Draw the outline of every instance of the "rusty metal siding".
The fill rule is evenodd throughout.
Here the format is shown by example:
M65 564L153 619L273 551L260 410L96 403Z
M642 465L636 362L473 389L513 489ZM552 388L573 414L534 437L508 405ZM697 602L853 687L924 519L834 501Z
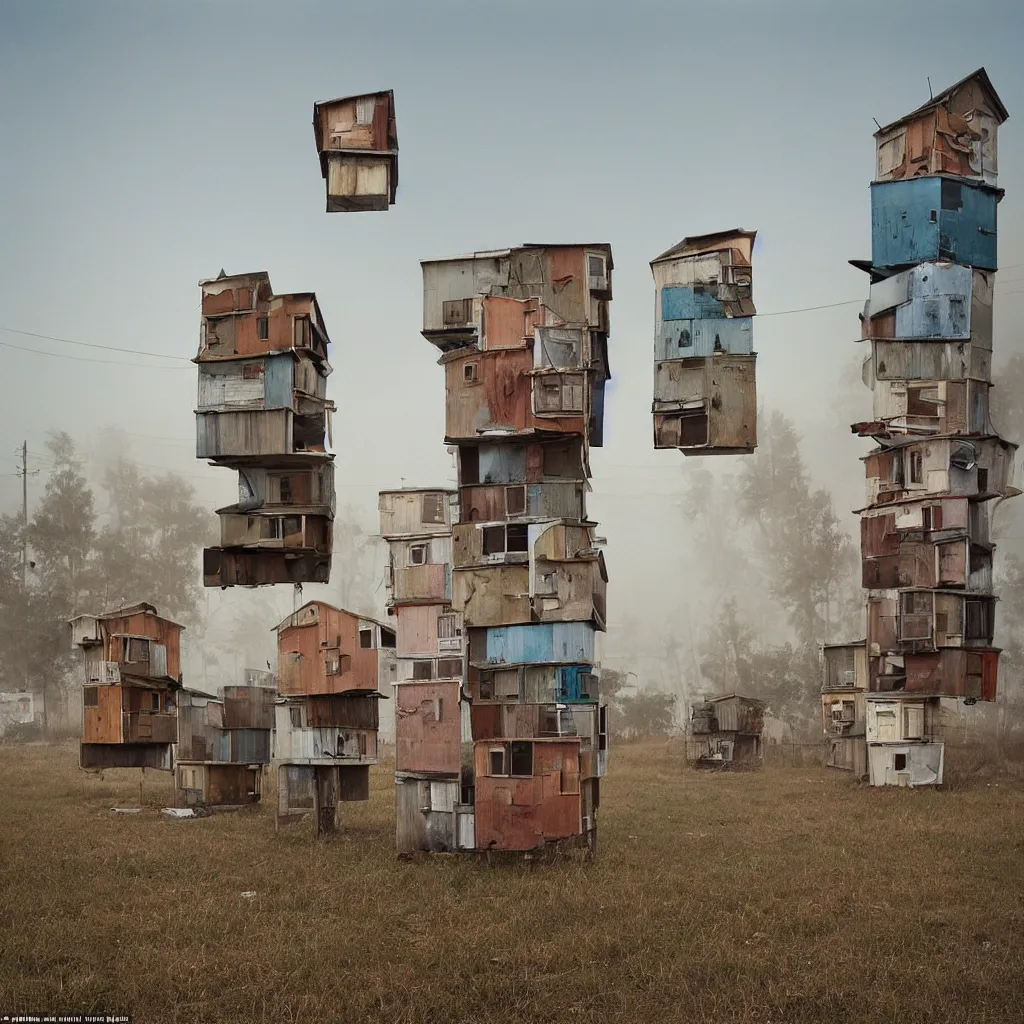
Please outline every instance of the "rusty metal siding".
M488 752L494 741L475 743L476 777L475 825L477 849L531 850L551 841L568 838L582 834L582 803L580 789L580 741L541 741L533 740L533 775L529 777L490 776Z
M456 352L446 358L446 436L448 440L474 440L487 430L505 430L520 433L540 430L585 435L587 421L585 415L537 416L532 411L529 373L532 369L532 354L527 350L512 350ZM583 410L588 407L584 395Z
M352 613L318 602L312 602L316 617L291 617L278 628L278 692L283 696L290 695L339 694L352 690L378 691L378 654L376 638L371 638L372 647L362 647L359 633L362 620Z
M461 682L409 681L395 685L396 739L396 770L400 772L458 773L460 765L461 713L459 703Z

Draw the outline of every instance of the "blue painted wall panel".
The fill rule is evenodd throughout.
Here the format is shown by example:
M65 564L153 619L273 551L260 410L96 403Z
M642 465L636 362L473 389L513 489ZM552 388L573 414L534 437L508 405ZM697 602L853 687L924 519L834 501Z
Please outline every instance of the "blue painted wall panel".
M594 629L590 623L580 622L552 623L487 628L486 662L512 664L527 663L593 663Z
M996 194L990 190L946 178L926 177L906 180L872 183L871 188L872 218L872 261L875 266L886 267L932 260L944 260L991 270L996 269Z
M294 358L289 354L274 356L268 356L265 361L265 373L264 384L265 388L264 409L292 408L293 402Z
M753 353L753 317L665 320L662 324L662 334L656 360L669 360L683 358L711 356L718 350L726 353L748 355Z
M710 293L703 291L696 291L692 288L677 286L670 286L662 288L661 303L663 320L680 320L723 317L724 311L720 302Z
M896 308L895 325L895 338L902 340L931 339L969 339L971 330L970 321L973 275L972 268L958 265L944 266L929 263L906 272L910 278L910 301Z
M558 672L558 687L556 693L556 699L561 702L571 702L590 701L590 696L583 697L581 682L582 676L592 673L592 665L570 665L559 667Z

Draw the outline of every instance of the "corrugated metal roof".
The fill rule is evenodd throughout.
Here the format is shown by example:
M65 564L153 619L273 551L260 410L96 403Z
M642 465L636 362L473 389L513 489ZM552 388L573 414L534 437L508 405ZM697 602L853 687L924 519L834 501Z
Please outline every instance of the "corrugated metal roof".
M732 238L748 238L752 240L756 239L756 231L748 231L741 228L737 228L696 236L686 237L651 261L652 265L666 259L681 256L715 252L728 247L724 243Z

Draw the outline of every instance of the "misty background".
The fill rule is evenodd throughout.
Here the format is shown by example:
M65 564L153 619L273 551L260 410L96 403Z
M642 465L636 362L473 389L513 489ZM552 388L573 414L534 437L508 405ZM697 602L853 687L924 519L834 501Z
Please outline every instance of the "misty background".
M46 437L61 430L74 441L102 528L115 517L103 475L130 462L142 478L175 473L216 528L215 509L236 500L236 475L195 460L194 421L200 278L266 269L276 292L315 290L330 334L338 510L332 583L303 593L383 616L386 548L375 541L379 489L455 484L454 462L444 446L444 383L436 352L421 336L421 259L532 242L609 241L615 258L604 448L593 450L590 512L608 541L609 621L601 660L642 687L682 694L737 681L707 653L723 629L763 649L863 637L856 535L868 441L852 436L848 424L870 417L871 395L861 382L858 314L868 279L846 261L870 256L869 184L874 170L874 131L929 97L983 65L1012 116L1000 132L999 259L995 308L993 417L1004 366L1023 350L1017 323L1024 314L1024 151L1017 120L1024 119L1024 4L987 2L971 5L970 20L991 30L967 33L962 3L619 3L595 2L272 3L6 3L0 9L0 513L21 514L20 444L29 442L28 513L37 514L56 459ZM652 449L653 289L648 261L684 236L734 227L758 230L753 269L761 448L756 456L703 459ZM390 212L327 216L311 126L314 101L379 89L395 89L401 182ZM807 484L797 502L823 489L835 514L835 537L818 536L816 552L839 551L836 608L799 621L773 585L778 538L741 494L790 437ZM241 668L274 660L273 625L292 608L291 587L202 592L185 643L186 684L237 682ZM1024 549L1024 502L1009 502L997 512L998 561ZM784 489L768 495L780 508L802 508ZM130 354L58 342L55 338L136 351ZM998 417L995 425L1012 441L1023 437Z

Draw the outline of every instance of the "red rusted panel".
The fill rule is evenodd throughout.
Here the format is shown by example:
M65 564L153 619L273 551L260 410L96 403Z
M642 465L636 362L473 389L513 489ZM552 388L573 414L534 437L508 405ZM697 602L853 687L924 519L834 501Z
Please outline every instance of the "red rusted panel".
M475 824L477 849L531 850L547 842L579 835L582 830L582 806L580 772L580 743L575 741L533 741L533 776L527 777L489 776L488 755L494 741L476 744L476 769Z
M518 432L541 431L584 435L587 428L587 421L583 415L552 416L536 417L532 411L532 380L527 371L532 370L533 354L526 348L483 352L473 350L456 352L444 357L446 376L446 437L451 440L477 438L486 429L507 428Z
M496 704L473 704L470 708L472 736L474 741L501 737L501 706Z
M475 522L493 522L506 518L505 485L493 485L462 488L460 492L460 516L463 521Z
M880 516L862 517L861 522L861 544L862 554L864 558L898 554L901 535L896 531L893 513Z
M377 691L379 651L374 641L371 647L361 646L359 616L320 602L310 602L318 608L317 619L309 624L288 625L278 631L278 692L282 695L302 695L342 693L351 690Z
M117 635L127 635L148 638L165 647L167 660L167 675L178 681L181 674L180 639L183 627L152 612L140 610L133 606L101 620L107 661L118 662L122 661L120 652L121 642Z
M482 304L483 310L482 330L485 340L485 346L488 351L503 349L521 349L526 347L528 339L532 339L533 327L539 320L539 307L537 301L532 299L525 300L495 296L483 298Z
M456 681L448 682L404 682L395 687L396 741L396 769L400 771L456 774L460 768L461 716L459 700L460 683Z

